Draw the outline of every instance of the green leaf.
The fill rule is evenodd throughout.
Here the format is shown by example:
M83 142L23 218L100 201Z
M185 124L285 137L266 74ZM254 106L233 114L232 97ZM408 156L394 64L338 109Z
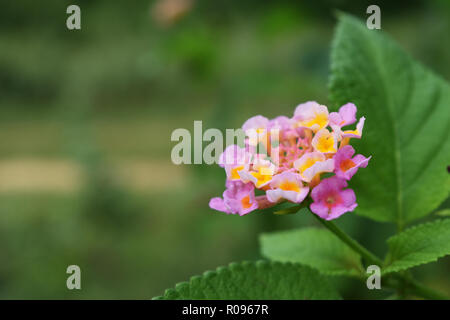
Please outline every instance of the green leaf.
M260 242L262 255L272 260L287 262L300 263L317 269L324 274L335 275L356 275L361 274L362 268L359 255L353 251L333 234L328 230L316 228L305 228L296 230L264 234L260 235Z
M429 214L435 209L448 197L450 188L450 176L447 172L448 158L450 153L449 124L450 89L448 83L416 62L380 31L367 29L365 24L352 17L344 15L340 19L336 34L332 52L330 87L330 99L336 107L348 102L354 102L358 108L358 116L365 116L366 120L362 139L351 141L358 153L373 156L367 168L358 172L352 180L351 184L355 189L359 205L355 212L378 221L396 222L401 230L406 223Z
M407 230L388 239L389 251L386 261L386 266L382 269L383 273L397 272L403 270L419 265L435 261L439 258L450 254L450 219L444 219L431 222L412 227Z
M206 272L201 276L192 277L189 282L180 283L173 289L168 289L163 296L154 299L222 299L226 300L235 299L249 299L253 300L260 299L340 299L339 295L327 279L316 271L308 267L295 264L264 261L252 262L233 263L226 267L220 267L215 271L210 271Z

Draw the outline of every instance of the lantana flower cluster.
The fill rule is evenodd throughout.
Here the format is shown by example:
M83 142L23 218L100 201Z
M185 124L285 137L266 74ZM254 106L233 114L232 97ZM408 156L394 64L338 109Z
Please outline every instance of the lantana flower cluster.
M360 168L366 168L371 157L366 157L360 154L355 155L355 150L349 143L352 138L361 139L365 118L356 119L357 107L351 103L344 104L338 111L329 113L327 106L311 101L297 106L292 118L281 116L270 120L260 115L250 118L244 123L242 128L246 134L245 146L231 145L226 148L220 157L219 164L226 172L226 188L222 198L217 197L210 200L209 206L213 209L230 214L245 215L257 209L264 209L284 201L300 204L310 196L309 207L312 212L324 219L331 220L354 210L357 206L355 192L348 187L348 182ZM255 190L260 190L261 195L255 196ZM260 153L261 147L265 149L265 153ZM356 127L347 127L356 123Z

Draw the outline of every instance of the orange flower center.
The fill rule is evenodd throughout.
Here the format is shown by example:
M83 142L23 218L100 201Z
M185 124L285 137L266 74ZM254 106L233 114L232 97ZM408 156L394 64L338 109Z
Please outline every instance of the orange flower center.
M250 198L249 196L245 196L245 197L241 199L241 203L243 208L246 209L250 208L252 205L252 203L250 203Z
M356 166L356 164L350 159L344 159L340 164L340 169L345 172L346 171Z

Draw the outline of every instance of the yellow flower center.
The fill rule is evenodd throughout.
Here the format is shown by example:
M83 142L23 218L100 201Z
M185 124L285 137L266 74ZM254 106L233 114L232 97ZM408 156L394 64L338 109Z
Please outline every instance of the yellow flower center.
M287 181L287 180L280 184L279 188L285 191L292 191L299 192L300 190L299 186L295 182Z
M325 113L315 113L315 117L309 120L305 121L302 121L299 123L303 126L310 128L317 124L318 128L315 128L315 131L317 131L325 127L328 123L328 115Z
M357 135L359 136L360 134L358 130L346 130L342 132L345 134L352 134Z
M232 180L236 180L240 179L240 176L238 172L239 171L243 170L244 166L239 166L231 169L231 175L230 173L231 179Z
M321 159L319 158L307 158L303 164L299 167L299 171L302 172L306 171L309 168L313 166L316 162L321 161Z
M336 150L334 146L334 138L332 134L327 134L322 136L318 139L317 148L320 152L325 153L336 152Z
M266 167L261 167L257 172L253 172L251 173L257 180L256 187L259 187L264 184L270 181L272 177L272 173L270 169Z

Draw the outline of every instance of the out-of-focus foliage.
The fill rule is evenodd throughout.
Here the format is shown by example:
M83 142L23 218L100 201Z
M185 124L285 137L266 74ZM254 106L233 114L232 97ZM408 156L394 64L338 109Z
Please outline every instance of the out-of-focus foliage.
M297 103L313 99L326 102L329 46L335 24L334 9L341 9L364 19L368 1L313 1L293 3L289 1L196 1L173 21L161 24L155 17L155 1L77 1L81 9L82 30L69 32L66 27L66 8L72 1L3 1L0 15L0 298L150 298L192 275L235 261L258 258L257 233L315 224L307 215L273 216L270 211L244 217L233 217L214 213L207 207L208 199L221 193L224 177L221 169L203 165L177 167L170 163L171 133L176 128L193 129L193 120L203 120L204 129L213 127L222 129L240 127L242 120L256 114L271 117L292 112ZM450 15L447 1L415 1L404 3L382 0L382 28L392 34L415 57L447 79L450 75L450 45L442 40L448 32ZM381 241L394 232L390 226L352 215L341 219L340 225L378 254L387 249ZM428 282L444 290L450 290L447 274L449 263L447 258L442 265L430 264L416 271ZM338 284L344 297L373 298L378 294L350 281ZM80 265L82 273L82 291L69 291L66 287L66 267L71 264Z

